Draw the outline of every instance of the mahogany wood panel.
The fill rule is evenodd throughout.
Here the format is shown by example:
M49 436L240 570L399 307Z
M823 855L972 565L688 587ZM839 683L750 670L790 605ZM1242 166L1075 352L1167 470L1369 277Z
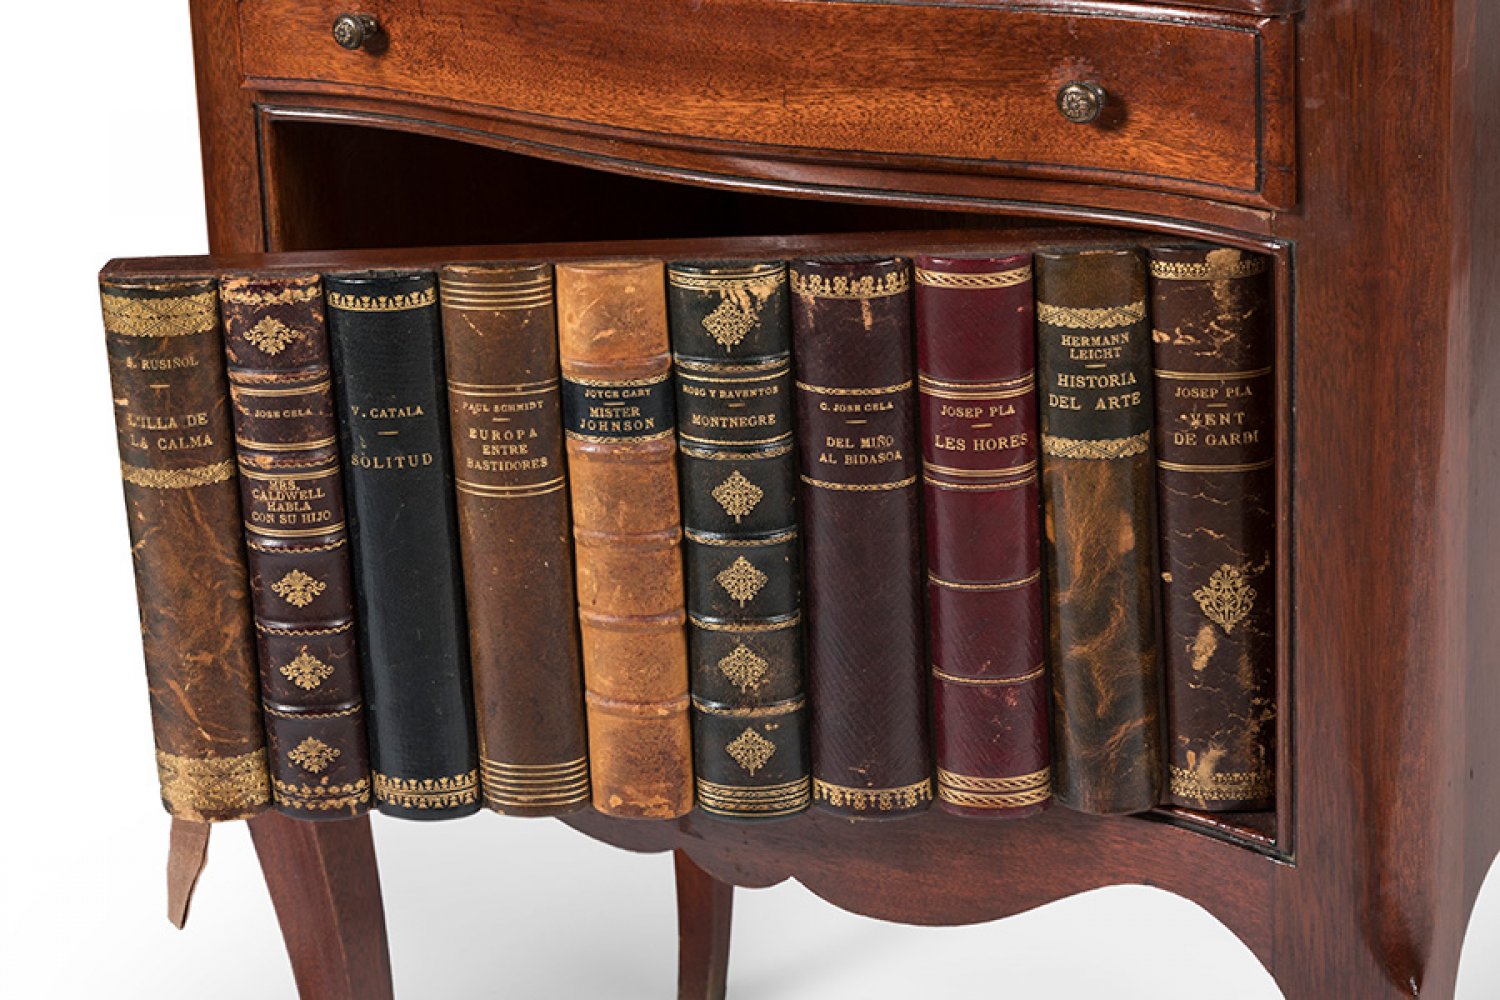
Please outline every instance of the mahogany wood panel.
M679 0L635 0L626 18L613 0L514 0L500 6L465 0L384 0L368 5L383 27L378 53L343 51L328 33L345 0L246 0L239 6L243 69L254 87L269 91L319 91L461 102L569 131L614 128L665 144L751 143L792 158L921 157L924 166L1091 178L1118 184L1193 191L1233 201L1280 204L1290 192L1290 34L1286 20L1173 8L1078 2L1059 12L1024 6L734 0L695 5ZM1096 82L1111 95L1096 123L1073 125L1055 107L1059 87L1078 79Z
M678 849L674 854L679 931L679 959L678 1000L724 1000L726 990L733 894L733 886L715 878L697 866L688 854Z

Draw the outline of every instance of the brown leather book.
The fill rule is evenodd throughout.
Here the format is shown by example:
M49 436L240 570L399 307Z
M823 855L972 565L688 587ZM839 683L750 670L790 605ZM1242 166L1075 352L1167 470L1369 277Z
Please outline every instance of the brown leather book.
M1250 811L1271 808L1275 793L1275 437L1273 316L1268 258L1252 252L1201 245L1152 248L1151 271L1157 419L1157 480L1160 509L1169 802L1197 809Z
M305 819L334 819L368 812L371 788L361 683L354 639L353 600L340 461L321 278L313 273L225 276L221 281L221 301L241 496L274 800L280 811Z
M1040 252L1035 255L1046 569L1054 711L1054 793L1059 802L1082 811L1104 814L1142 812L1158 803L1162 773L1154 575L1155 512L1153 508L1151 356L1144 261L1135 248Z
M842 815L869 818L895 817L926 809L932 797L922 613L923 598L914 351L911 322L910 269L904 258L792 262L790 273L804 543L804 569L807 636L806 674L812 711L811 742L814 804Z
M211 278L101 278L100 290L149 689L162 802L174 817L197 822L245 818L264 810L271 800L260 706L216 282Z
M684 592L673 401L663 265L659 262L560 263L555 269L564 415L572 507L594 807L607 816L672 819L691 810L693 798Z
M467 609L482 788L486 807L510 815L545 816L574 812L589 802L589 783L563 441L552 268L546 264L450 265L439 273L458 520Z

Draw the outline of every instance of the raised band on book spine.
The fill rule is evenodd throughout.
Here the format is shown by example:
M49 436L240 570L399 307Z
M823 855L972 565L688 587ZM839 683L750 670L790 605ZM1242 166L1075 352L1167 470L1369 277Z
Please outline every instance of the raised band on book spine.
M964 815L1007 818L1031 815L1046 807L1051 795L1048 685L1045 663L1032 269L1029 253L997 257L918 257L915 262L915 294L926 523L929 630L939 807Z
M851 261L793 261L790 270L803 525L808 689L814 712L810 731L814 804L847 816L877 818L897 816L927 808L932 796L928 739L917 480L919 475L909 264L902 258Z
M321 278L315 273L296 275L263 274L228 276L221 281L221 300L245 534L260 663L261 691L275 803L282 812L305 819L335 819L367 812L371 790L362 690L353 629L353 592Z
M1169 800L1177 805L1215 811L1267 809L1273 805L1275 792L1275 470L1274 341L1269 259L1232 248L1191 245L1151 249L1152 299L1156 376L1157 480L1160 509Z
M559 815L580 809L589 802L589 783L562 428L552 269L548 264L450 265L439 274L460 533L483 795L487 807L509 815Z
M578 612L581 630L593 802L600 813L627 818L674 818L692 809L693 791L681 536L672 391L663 267L660 262L560 263L555 270L565 432L574 525Z
M374 798L381 812L412 819L441 819L470 814L479 808L480 796L448 426L436 276L426 271L369 271L325 276L352 551L359 643L364 673Z
M1144 264L1137 249L1042 251L1035 254L1045 536L1050 661L1054 702L1054 791L1059 802L1084 812L1107 814L1145 811L1158 803L1162 772L1154 574L1155 511L1153 506L1151 361Z
M271 800L259 697L216 283L212 278L108 277L99 282L139 608L162 803L175 818L197 822L242 819L264 810Z
M806 808L810 797L801 660L801 607L792 416L792 380L786 267L782 262L682 262L668 265L668 302L676 381L684 523L697 803L706 812L736 819L787 816Z

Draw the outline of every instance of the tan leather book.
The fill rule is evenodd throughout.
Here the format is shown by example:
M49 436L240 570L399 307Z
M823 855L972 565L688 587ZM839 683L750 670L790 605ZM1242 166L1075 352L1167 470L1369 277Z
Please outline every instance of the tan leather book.
M693 803L686 633L673 397L663 265L659 262L560 263L555 270L564 417L574 528L578 603L582 642L593 800L598 811L616 817L671 818L685 814Z

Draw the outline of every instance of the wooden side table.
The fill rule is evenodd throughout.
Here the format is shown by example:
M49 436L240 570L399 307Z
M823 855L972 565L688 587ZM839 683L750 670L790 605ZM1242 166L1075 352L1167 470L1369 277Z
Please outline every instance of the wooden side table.
M1500 5L1479 0L1177 0L1175 5L1087 0L718 0L410 0L192 0L210 237L215 252L764 232L1014 225L1037 219L1199 237L1272 254L1278 272L1281 786L1274 814L1220 818L1167 809L1145 818L1101 820L1058 809L1018 824L976 824L938 813L891 824L855 824L815 812L762 828L693 815L677 823L639 824L586 814L569 825L623 849L675 852L682 931L681 997L723 996L733 886L765 886L792 876L840 907L885 919L938 925L990 920L1096 886L1143 881L1182 894L1217 915L1265 963L1290 999L1452 997L1466 917L1500 840L1500 529L1491 513L1500 491ZM268 814L251 825L304 997L389 996L389 963L368 821L308 826Z

